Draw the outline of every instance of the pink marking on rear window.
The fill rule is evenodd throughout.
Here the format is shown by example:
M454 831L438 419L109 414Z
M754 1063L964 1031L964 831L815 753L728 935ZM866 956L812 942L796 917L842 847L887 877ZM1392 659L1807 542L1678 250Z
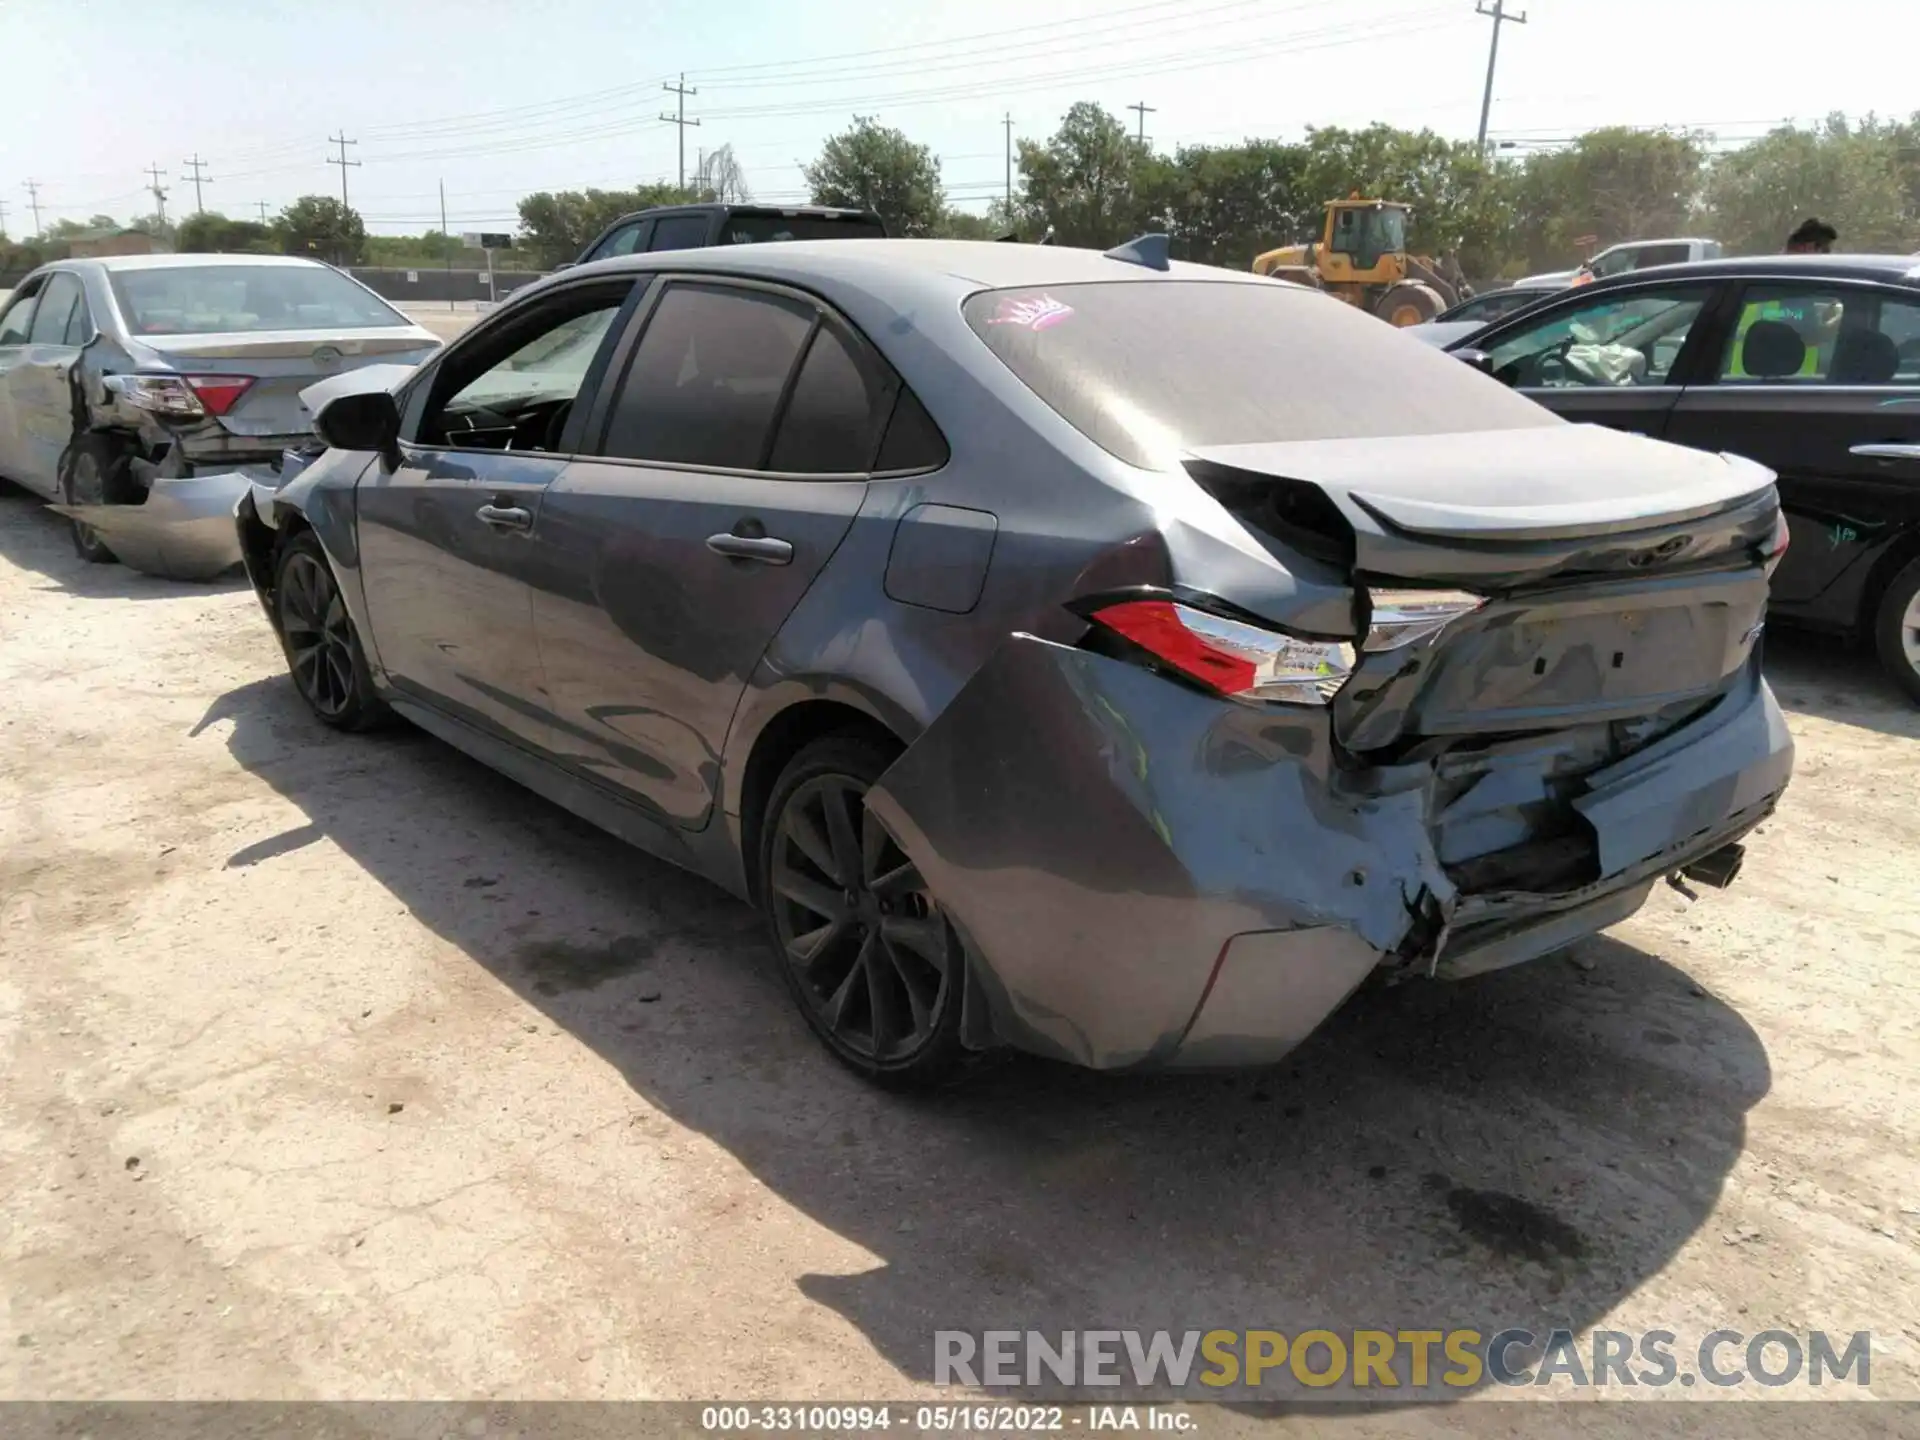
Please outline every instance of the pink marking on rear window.
M1000 302L995 314L987 323L996 325L1010 324L1037 331L1049 328L1071 317L1074 312L1070 307L1050 296L1044 295L1037 298L1016 300L1009 298Z

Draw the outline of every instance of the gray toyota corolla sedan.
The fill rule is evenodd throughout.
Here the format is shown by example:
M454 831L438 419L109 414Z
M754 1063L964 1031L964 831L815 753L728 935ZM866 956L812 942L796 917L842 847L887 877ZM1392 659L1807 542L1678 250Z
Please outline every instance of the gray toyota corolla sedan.
M248 567L303 698L326 724L361 729L397 713L612 831L757 904L798 1008L836 1056L874 1079L926 1082L989 1047L1011 1046L1096 1067L1266 1063L1298 1043L1367 978L1460 977L1529 959L1631 916L1664 877L1724 885L1790 777L1792 747L1757 655L1768 577L1785 544L1771 474L1752 464L1563 421L1497 382L1320 293L1166 259L1153 236L1113 251L904 240L741 247L600 261L534 285L413 374L336 378L316 400L326 451L295 479L242 499L237 516Z

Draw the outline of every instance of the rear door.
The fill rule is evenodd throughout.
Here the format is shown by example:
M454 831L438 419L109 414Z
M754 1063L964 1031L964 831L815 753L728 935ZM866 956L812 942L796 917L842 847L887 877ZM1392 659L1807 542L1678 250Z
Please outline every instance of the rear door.
M1862 282L1769 282L1746 284L1701 383L1688 386L1673 412L1667 438L1699 448L1743 454L1775 470L1792 537L1788 552L1772 579L1775 609L1794 617L1848 628L1856 622L1871 567L1899 537L1920 525L1920 292Z
M11 394L16 451L17 480L47 495L58 490L60 463L74 433L74 412L70 376L85 343L92 338L91 320L79 276L58 270L47 279L34 314L26 352L11 374Z
M1475 347L1489 353L1495 375L1569 420L1596 423L1659 438L1682 391L1680 377L1687 374L1702 341L1704 317L1710 314L1721 287L1711 282L1693 281L1576 292L1576 297L1476 336Z
M547 750L552 720L532 626L532 586L542 582L537 541L545 493L567 466L586 416L573 403L597 385L635 283L628 277L568 285L501 314L446 354L420 393L409 397L398 468L378 460L359 481L356 497L360 558L372 639L379 663L396 688L499 739L539 753Z
M27 485L30 466L26 441L22 435L16 392L29 384L28 353L33 322L46 276L31 278L15 289L0 317L0 476Z
M594 423L599 454L569 466L545 497L540 532L544 571L557 582L534 597L540 652L553 694L556 737L569 767L683 826L698 827L710 816L725 737L746 682L777 631L845 535L862 500L897 382L864 340L810 297L744 281L668 281Z
M661 216L656 222L646 248L650 251L667 251L705 247L710 243L714 220L708 212Z

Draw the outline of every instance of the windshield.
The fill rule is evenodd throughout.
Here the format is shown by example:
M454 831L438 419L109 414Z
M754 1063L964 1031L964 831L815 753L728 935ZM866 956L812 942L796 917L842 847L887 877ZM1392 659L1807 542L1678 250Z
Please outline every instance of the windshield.
M1357 268L1370 269L1386 254L1405 250L1407 230L1407 211L1396 207L1355 206L1336 210L1330 249L1352 256Z
M774 214L738 214L729 218L723 232L722 243L733 244L872 237L885 236L884 226L875 217L862 215L835 217L814 215L786 216Z
M984 343L1051 408L1111 454L1143 468L1166 468L1197 447L1261 442L1437 434L1558 424L1549 412L1462 363L1341 302L1289 285L1180 280L1107 282L976 293L964 303L965 318Z
M409 321L368 291L339 273L318 264L212 265L111 271L110 281L121 312L132 334L200 334L406 326Z

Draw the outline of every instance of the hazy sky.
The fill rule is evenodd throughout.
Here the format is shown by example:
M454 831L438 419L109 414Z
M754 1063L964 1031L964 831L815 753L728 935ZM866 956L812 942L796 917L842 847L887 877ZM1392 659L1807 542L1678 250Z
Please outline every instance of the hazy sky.
M38 181L44 220L151 212L144 167L157 162L173 216L195 207L186 159L206 160L205 207L236 216L277 209L300 193L340 193L340 170L325 163L330 133L348 135L350 199L377 233L438 226L437 184L445 180L451 230L510 229L517 197L533 189L614 187L676 174L676 130L657 118L674 104L661 83L686 71L690 169L700 147L732 143L759 199L803 199L800 164L856 113L874 115L935 149L953 202L979 210L1004 184L1002 115L1011 112L1016 136L1044 137L1073 100L1099 100L1133 125L1132 102L1151 104L1145 130L1157 146L1299 134L1306 125L1387 122L1471 138L1477 124L1490 27L1471 0L1111 0L710 0L52 0L0 0L0 200L14 235L32 230L25 180ZM1920 0L1507 0L1529 23L1504 27L1491 130L1530 145L1604 123L1696 125L1737 140L1788 118L1920 110L1910 41L1920 29Z

